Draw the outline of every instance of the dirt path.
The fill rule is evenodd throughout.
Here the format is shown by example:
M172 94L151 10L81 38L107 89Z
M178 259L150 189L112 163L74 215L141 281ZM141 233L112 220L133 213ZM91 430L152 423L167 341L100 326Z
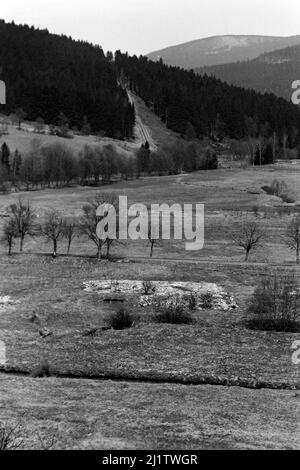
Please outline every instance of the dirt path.
M144 124L139 114L138 113L138 108L135 101L135 95L128 89L126 89L130 103L135 105L136 119L136 124L135 128L136 138L141 142L139 143L143 144L147 141L148 142L150 146L150 150L155 151L157 150L157 146L152 137L150 129L145 125Z

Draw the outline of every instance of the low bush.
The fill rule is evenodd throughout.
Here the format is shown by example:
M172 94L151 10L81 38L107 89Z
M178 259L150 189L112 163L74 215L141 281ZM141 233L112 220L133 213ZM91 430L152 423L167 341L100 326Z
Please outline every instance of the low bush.
M152 281L143 281L142 285L143 287L143 294L145 295L149 295L154 293L155 289L155 288L151 282Z
M180 324L189 324L193 322L192 317L185 304L183 300L180 296L174 296L172 297L162 298L157 300L155 307L156 312L153 318L155 322L159 323Z
M31 375L32 377L37 378L49 377L51 376L51 372L49 363L48 363L47 359L42 359L40 363L32 370Z
M247 325L249 329L255 330L268 331L284 332L295 333L300 333L300 322L285 319L281 318L277 319L265 318L254 318L247 321Z
M195 294L193 293L191 293L188 298L188 306L190 310L195 310L197 306L197 298Z
M130 328L133 326L134 322L134 318L132 314L126 309L124 307L120 307L117 311L110 314L108 318L108 323L111 328L116 330L120 330Z
M259 207L257 205L253 205L252 207L252 211L256 218L257 216L258 218L259 212Z
M290 204L294 203L295 201L295 199L294 199L287 194L281 194L280 196L283 202Z
M210 291L204 293L200 295L201 304L202 308L207 309L208 309L212 308L213 304L213 295Z
M295 201L289 194L287 186L285 182L274 179L271 184L271 186L262 186L262 188L267 194L276 196L281 198L283 202L288 203L294 203Z
M288 272L279 272L274 274L271 273L264 277L256 288L250 300L248 311L249 318L247 321L247 326L252 329L256 329L268 331L272 330L286 332L293 332L300 331L300 290L294 273Z

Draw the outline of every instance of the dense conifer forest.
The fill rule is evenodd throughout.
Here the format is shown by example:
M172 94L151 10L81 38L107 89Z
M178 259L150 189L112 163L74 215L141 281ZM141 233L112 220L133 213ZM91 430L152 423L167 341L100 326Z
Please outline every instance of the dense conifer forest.
M300 109L282 98L269 94L264 94L230 85L210 76L200 76L193 72L166 65L162 62L153 62L143 56L131 56L120 52L104 54L102 48L82 41L75 41L68 37L51 34L46 30L39 30L26 25L20 26L0 20L0 76L7 84L7 105L0 110L6 113L15 113L20 121L26 119L60 126L63 131L68 127L109 136L122 139L132 137L136 111L128 98L126 87L133 91L143 99L148 107L170 128L189 140L206 137L219 140L228 137L232 139L259 138L269 139L276 135L280 146L294 148L299 147Z
M21 26L0 21L0 78L6 82L7 90L7 103L5 107L1 106L0 112L13 113L20 107L28 120L42 119L49 124L58 124L59 114L63 113L71 127L81 128L84 122L89 122L91 129L95 132L101 131L110 136L122 138L131 137L134 121L134 109L130 104L126 93L118 83L114 68L109 56L105 56L100 46L94 46L84 41L75 41L68 37L51 34L46 30L39 30L25 25Z
M220 138L225 135L231 138L239 139L263 133L267 138L275 132L277 136L287 135L289 147L295 146L299 137L297 131L300 127L300 110L294 105L272 94L260 94L254 91L229 85L213 77L200 76L191 71L186 71L180 68L165 65L162 61L154 62L145 57L131 57L118 51L115 55L115 62L118 72L123 78L131 89L144 100L149 107L165 122L169 128L183 135L194 133L195 137L214 136Z

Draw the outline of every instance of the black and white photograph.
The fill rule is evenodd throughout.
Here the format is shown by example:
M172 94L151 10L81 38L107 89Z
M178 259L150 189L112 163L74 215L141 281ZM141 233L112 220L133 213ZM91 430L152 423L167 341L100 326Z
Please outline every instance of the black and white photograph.
M4 455L59 455L56 451L86 451L75 455L89 455L91 467L119 466L125 468L203 465L201 451L300 450L300 0L10 0L0 5L0 450L13 451Z

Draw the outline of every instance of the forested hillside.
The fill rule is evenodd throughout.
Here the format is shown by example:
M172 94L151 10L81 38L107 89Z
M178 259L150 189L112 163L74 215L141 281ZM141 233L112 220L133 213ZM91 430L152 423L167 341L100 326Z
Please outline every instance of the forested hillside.
M251 88L263 93L273 93L279 96L283 97L289 101L292 94L291 84L300 77L300 46L295 46L264 54L257 58L252 60L220 65L217 66L195 69L196 72L202 75L212 75L231 84L247 88Z
M1 112L12 113L18 108L22 108L28 120L35 120L41 117L46 123L57 124L59 113L63 113L69 121L70 126L81 128L85 116L94 131L104 131L108 136L123 137L131 137L134 120L134 108L129 104L126 92L118 84L113 65L110 58L105 56L100 46L94 46L86 42L75 41L68 37L51 34L46 30L37 30L32 27L10 24L0 21L0 78L6 82L7 88L7 103L6 107L1 106Z
M270 136L276 131L276 135L287 134L289 146L294 146L300 124L300 110L294 105L271 94L262 95L254 91L231 86L213 77L199 76L192 71L186 71L182 69L165 65L162 61L154 62L145 57L131 57L118 51L115 56L116 69L133 91L144 99L147 105L173 130L190 137L214 136L221 137L225 135L238 139L250 135L255 135L263 130L263 135Z
M100 46L94 46L84 41L75 41L70 38L51 34L46 30L37 30L32 27L10 24L0 21L0 78L6 81L7 89L7 105L0 110L13 114L18 107L29 120L43 119L47 124L59 124L65 116L69 125L80 129L88 124L95 133L101 131L109 136L120 138L132 137L135 116L134 107L130 103L124 87L125 84L144 100L149 108L155 112L170 129L190 138L207 136L221 138L225 135L237 139L262 132L267 137L274 133L288 135L288 145L295 146L299 138L296 131L300 126L300 110L295 106L271 94L265 95L226 84L213 77L200 76L193 72L166 65L161 61L153 62L145 57L131 57L118 51L114 57L110 52L105 56Z

